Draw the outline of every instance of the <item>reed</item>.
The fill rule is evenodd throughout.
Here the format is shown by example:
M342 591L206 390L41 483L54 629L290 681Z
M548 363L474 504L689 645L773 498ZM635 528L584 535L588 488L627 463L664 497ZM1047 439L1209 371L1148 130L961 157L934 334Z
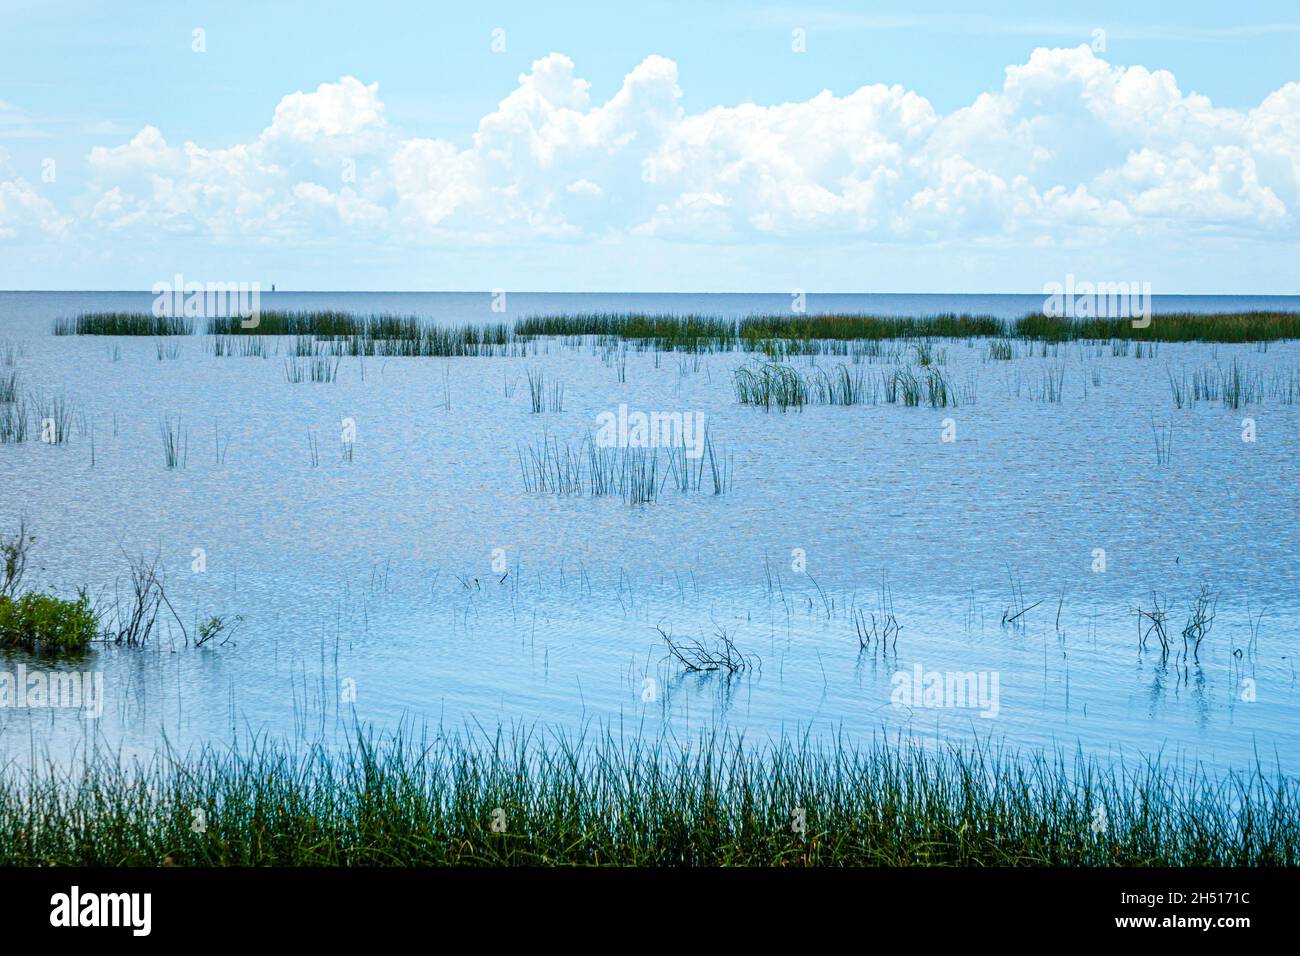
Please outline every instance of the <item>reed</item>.
M1171 460L1174 425L1172 419L1165 425L1158 425L1153 416L1151 421L1157 464L1162 465L1169 464Z
M157 316L142 312L86 312L70 318L60 318L53 321L52 332L56 336L75 335L163 336L189 335L194 332L194 320L183 317Z
M63 444L68 441L75 410L74 404L61 394L32 396L40 426L40 440L46 444Z
M1013 360L1015 356L1015 348L1012 341L1004 339L994 339L989 342L987 355L990 360L1005 361Z
M545 376L541 370L536 370L529 368L527 372L531 409L532 414L541 414L545 408Z
M804 376L791 366L768 362L757 367L743 366L734 373L733 382L738 402L758 406L769 411L774 404L783 412L790 408L800 409L810 400L810 386Z
M19 399L13 402L0 405L0 443L19 443L27 440L28 436L29 412L25 400Z
M730 493L733 483L733 462L730 456L718 449L710 433L705 430L700 457L693 459L682 446L663 449L663 465L659 448L602 446L589 434L575 445L546 436L537 444L528 443L518 447L517 455L525 491L531 494L551 494L562 496L618 497L632 506L657 501L662 491L669 486L684 494L709 489L714 496Z
M630 340L652 345L662 349L702 349L724 346L735 340L736 329L734 320L714 316L624 313L573 313L569 314L529 316L516 321L513 331L518 336L530 338L544 336L592 336L607 340Z
M174 421L167 417L160 422L160 433L162 441L165 467L171 470L186 467L188 454L188 435L178 415Z
M531 341L548 336L577 341L588 336L604 347L620 341L658 350L705 351L732 349L766 353L775 360L797 354L842 353L844 343L890 340L918 341L922 368L928 364L929 339L992 339L988 358L1002 361L1014 357L1013 338L1044 343L1044 355L1051 344L1079 340L1112 342L1113 355L1130 355L1129 342L1147 343L1135 353L1141 358L1156 355L1152 342L1267 342L1300 338L1300 312L1162 313L1153 316L1148 326L1139 329L1127 318L1070 319L1033 313L1008 323L988 315L881 316L866 314L771 314L734 318L699 314L587 313L529 316L510 324L467 324L456 327L430 325L415 315L357 314L339 310L260 311L257 324L248 328L240 316L212 318L206 323L209 334L227 336L307 336L329 343L334 354L398 356L437 356L519 354ZM99 312L55 320L54 335L179 335L194 332L194 319L157 317L147 313ZM872 353L856 352L859 359Z
M1248 311L1229 313L1155 313L1145 328L1134 327L1131 318L1099 318L1073 319L1032 314L1017 320L1011 327L1012 334L1022 337L1052 341L1093 340L1132 340L1150 342L1208 342L1241 343L1300 339L1300 312L1276 311ZM1138 357L1152 355L1149 351Z
M418 739L357 734L342 748L294 748L261 739L237 752L209 745L181 756L168 753L143 762L104 754L66 771L35 762L0 776L0 866L188 867L192 866L919 866L1294 866L1300 862L1300 807L1295 779L1260 767L1225 777L1166 760L1106 764L1058 751L1020 753L998 745L927 747L909 737L822 741L799 735L757 742L730 735L686 739L626 737L608 732L565 735L520 728L482 733L441 732ZM791 826L793 807L805 811L803 833ZM195 833L195 811L201 811L208 826Z

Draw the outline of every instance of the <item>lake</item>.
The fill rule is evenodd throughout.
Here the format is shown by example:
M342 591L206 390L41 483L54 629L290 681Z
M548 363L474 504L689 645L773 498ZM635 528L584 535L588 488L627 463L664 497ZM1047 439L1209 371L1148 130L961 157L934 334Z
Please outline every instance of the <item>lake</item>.
M612 727L631 733L737 731L758 739L793 733L860 738L901 733L936 743L990 738L1016 748L1076 748L1102 759L1161 754L1228 770L1255 764L1300 770L1298 495L1300 345L1159 344L1144 354L1129 343L1014 343L1014 358L992 358L987 340L933 340L929 364L957 388L955 408L885 401L767 411L737 402L735 371L757 364L748 352L661 352L543 339L505 355L446 358L339 358L333 382L291 381L293 338L267 338L267 356L215 355L210 337L51 336L51 321L87 310L149 310L149 293L0 293L0 379L12 371L33 410L57 395L71 408L68 441L0 444L0 535L25 524L37 539L27 583L68 595L83 587L105 608L123 595L130 556L158 555L172 607L145 649L102 646L73 661L4 653L0 667L102 672L105 707L97 720L67 708L0 708L0 756L73 761L99 748L132 755L268 736L302 742L338 738L353 725ZM730 477L722 495L707 481L679 492L660 451L654 502L529 490L524 463L545 444L575 450L623 405L626 412L699 414ZM510 295L503 315L487 293L264 293L262 308L399 312L437 323L509 321L522 315L585 311L747 314L789 310L789 295ZM1009 319L1039 308L1042 296L809 296L809 310L909 315L975 311ZM810 377L845 369L873 383L896 367L921 368L914 344L888 341L879 354L796 356L786 362ZM1175 404L1171 379L1235 365L1259 390L1236 409L1217 399ZM1300 308L1293 297L1156 297L1157 312ZM664 638L713 650L729 640L750 666L735 673L684 670ZM931 675L973 675L978 701L926 701L925 686ZM1203 588L1215 613L1196 658L1182 655L1182 634ZM225 645L187 646L184 637L213 615L241 619ZM1173 650L1162 658L1159 644L1139 610L1164 609ZM180 425L184 467L166 467L161 428ZM898 632L863 649L859 635L893 616ZM529 375L544 382L545 409L532 411Z

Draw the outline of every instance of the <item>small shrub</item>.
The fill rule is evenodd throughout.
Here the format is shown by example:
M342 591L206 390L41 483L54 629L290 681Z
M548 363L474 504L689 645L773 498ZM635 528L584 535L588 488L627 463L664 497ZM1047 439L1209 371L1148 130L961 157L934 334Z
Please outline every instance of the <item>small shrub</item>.
M42 650L63 651L83 648L96 637L99 621L86 593L81 591L75 600L67 600L43 593L30 592L16 598L0 596L0 647L22 647L28 650Z

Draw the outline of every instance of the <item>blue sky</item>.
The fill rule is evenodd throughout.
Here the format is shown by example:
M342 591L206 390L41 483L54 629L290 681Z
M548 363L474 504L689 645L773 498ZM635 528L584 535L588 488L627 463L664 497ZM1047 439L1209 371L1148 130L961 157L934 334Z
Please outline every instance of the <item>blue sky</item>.
M568 4L553 10L537 4L331 3L120 3L0 2L0 288L144 288L179 271L191 279L276 282L280 288L598 290L1034 291L1070 272L1088 279L1150 281L1159 292L1300 292L1300 11L1291 4L1091 3L1086 14L1038 3L970 4Z

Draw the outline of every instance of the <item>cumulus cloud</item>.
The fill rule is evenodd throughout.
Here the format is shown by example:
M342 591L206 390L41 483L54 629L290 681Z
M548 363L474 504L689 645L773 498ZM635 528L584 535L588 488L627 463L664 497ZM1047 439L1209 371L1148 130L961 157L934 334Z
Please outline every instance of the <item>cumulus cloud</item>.
M689 114L684 108L676 63L651 55L630 71L614 94L599 100L568 57L555 53L536 61L492 111L458 139L409 136L389 123L378 85L349 76L282 98L262 132L249 142L220 147L170 143L151 125L119 145L90 152L91 188L78 207L77 225L120 234L138 230L275 239L337 237L342 243L378 234L389 240L493 243L527 238L590 239L623 234L696 242L802 236L853 236L886 242L957 241L1095 242L1173 228L1294 237L1300 201L1300 84L1287 84L1247 111L1216 107L1207 96L1183 90L1168 71L1110 64L1087 47L1039 50L1007 69L1000 85L945 115L914 90L875 84L837 96L828 90L800 103L724 105ZM0 236L19 218L47 231L67 219L17 181L0 181Z
M13 167L7 150L0 146L0 240L26 240L34 238L56 238L66 233L70 220L33 184L17 174Z

